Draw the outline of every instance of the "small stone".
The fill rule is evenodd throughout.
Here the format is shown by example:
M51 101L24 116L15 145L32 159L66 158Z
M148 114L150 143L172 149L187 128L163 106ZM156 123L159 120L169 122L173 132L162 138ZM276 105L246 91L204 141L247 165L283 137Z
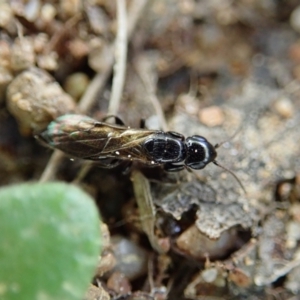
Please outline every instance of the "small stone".
M112 290L116 292L119 295L125 295L130 293L131 291L131 287L130 283L128 279L125 275L120 272L114 272L109 278L107 282L107 287Z
M34 65L36 59L34 51L33 43L32 39L25 37L24 37L20 39L16 39L11 49L11 68L15 71L21 71L26 69Z
M299 33L300 33L300 6L297 6L293 11L291 14L290 19L290 24L293 29Z
M6 28L6 26L10 23L13 18L13 13L11 7L7 1L1 1L0 6L0 27L2 28Z
M200 231L196 226L197 225L193 225L186 230L176 239L176 244L180 251L193 258L198 260L204 259L208 256L211 258L224 257L233 246L236 238L236 232L234 228L223 232L219 239L211 239L202 233Z
M68 42L67 46L68 50L70 53L74 58L75 59L79 60L87 56L89 52L90 51L89 46L85 41L78 38L76 38Z
M46 72L37 68L32 68L23 72L14 78L8 86L6 93L7 107L10 112L16 119L19 125L19 128L23 135L29 135L33 132L37 132L45 129L51 121L62 115L74 112L76 111L76 105L70 95L66 94L57 82Z
M55 71L58 67L58 56L56 52L51 52L44 55L42 54L38 55L37 60L37 65L42 69L49 71Z
M147 270L148 254L145 250L130 240L120 236L112 236L112 248L117 262L114 271L118 271L122 273L130 280L135 279L145 274Z
M201 272L202 277L205 282L209 282L210 283L215 281L218 275L218 270L215 268L211 268L203 270L202 274Z
M96 271L96 275L100 277L101 277L106 273L114 268L116 264L116 260L112 252L104 251L99 259L99 260Z
M55 6L49 3L47 3L43 5L41 9L41 19L46 23L50 23L55 17L57 13Z
M293 116L294 112L294 108L293 104L291 100L287 98L280 98L275 102L274 107L277 113L282 117L286 118L290 118Z
M110 300L111 298L108 293L102 286L98 286L98 287L91 284L90 285L83 299L84 300L94 300L98 299L105 300Z
M59 12L63 15L62 16L67 18L70 17L71 17L79 13L80 13L83 4L78 0L65 0L60 2L59 8Z
M199 118L201 122L205 125L209 127L219 126L222 125L225 119L224 113L223 112L221 108L217 106L211 106L200 110L199 114Z
M300 61L300 42L297 42L293 44L289 47L289 56L293 61L295 63L299 63Z
M236 284L237 286L245 288L249 287L252 283L251 277L242 270L238 268L235 268L229 272L229 274L228 279Z
M65 91L69 94L75 99L79 99L83 94L88 86L90 81L88 76L84 73L78 72L76 73L74 73L67 77L65 83L64 82L64 87Z

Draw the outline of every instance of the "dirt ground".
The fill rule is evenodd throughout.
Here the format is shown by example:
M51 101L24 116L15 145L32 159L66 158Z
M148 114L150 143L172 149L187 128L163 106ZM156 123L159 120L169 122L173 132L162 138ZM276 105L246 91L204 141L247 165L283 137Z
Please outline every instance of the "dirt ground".
M0 186L19 182L59 180L79 185L93 196L98 205L107 239L95 277L85 299L276 299L300 299L300 129L300 1L218 0L148 0L104 0L26 1L0 1L0 175ZM178 132L186 137L201 135L214 145L219 144L217 162L226 169L210 164L203 170L166 173L161 166L154 167L134 161L130 169L122 164L112 169L101 168L97 162L89 163L43 147L34 137L58 117L70 113L79 113L100 120L109 115L116 115L127 125L138 130L143 119L147 128Z

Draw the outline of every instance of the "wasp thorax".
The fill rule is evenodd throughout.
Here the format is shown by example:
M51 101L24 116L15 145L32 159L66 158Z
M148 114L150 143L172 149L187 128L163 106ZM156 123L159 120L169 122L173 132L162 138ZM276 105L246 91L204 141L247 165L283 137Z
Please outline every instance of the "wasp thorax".
M204 168L207 164L214 161L217 155L217 153L213 145L210 144L204 137L195 135L196 136L188 137L186 140L187 153L187 157L185 161L185 164L189 167L195 169L200 169Z
M176 136L174 137L172 133L159 133L152 137L146 140L143 145L145 149L148 153L156 162L160 163L173 162L182 161L185 154L185 146L182 140Z

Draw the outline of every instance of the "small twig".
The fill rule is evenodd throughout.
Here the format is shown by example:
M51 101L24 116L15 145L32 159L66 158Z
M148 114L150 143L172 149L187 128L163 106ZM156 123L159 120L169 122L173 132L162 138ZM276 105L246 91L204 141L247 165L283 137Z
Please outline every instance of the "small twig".
M17 19L16 22L16 24L18 37L21 42L24 37L23 30L23 25L22 27L20 23Z
M106 58L107 64L106 70L103 70L94 77L82 98L81 99L79 104L79 108L82 113L87 113L93 105L96 100L96 95L100 93L103 89L107 81L107 80L111 73L114 61L113 51L109 51ZM128 20L127 35L129 41L136 26L137 22L142 14L143 11L148 1L149 0L134 0L131 4L128 11Z
M280 268L274 269L271 275L266 278L262 276L257 275L254 279L255 283L259 286L268 285L274 283L275 281L289 273L289 272L295 268L300 266L300 259L298 258L294 259L296 260L289 261L284 265ZM283 264L282 262L278 262L278 264L274 259L273 263L279 265L279 263Z
M85 177L90 170L93 164L93 162L91 161L87 161L89 162L86 162L81 166L79 171L76 175L75 179L71 182L74 184L75 184L75 185L80 183Z
M125 80L126 65L127 51L127 20L126 11L125 0L117 0L117 13L118 27L115 45L115 58L114 73L112 85L112 91L108 109L108 115L116 115L118 111Z
M61 151L55 150L52 155L47 165L40 178L40 182L45 182L51 180L57 169L57 168L62 160L65 156L64 155Z
M102 69L101 73L97 73L90 83L84 94L80 100L79 104L78 105L79 111L84 114L88 112L90 110L94 103L96 98L96 95L101 92L104 88L109 77L110 76L113 63L114 60L113 55L108 55L106 59L106 65L104 69Z

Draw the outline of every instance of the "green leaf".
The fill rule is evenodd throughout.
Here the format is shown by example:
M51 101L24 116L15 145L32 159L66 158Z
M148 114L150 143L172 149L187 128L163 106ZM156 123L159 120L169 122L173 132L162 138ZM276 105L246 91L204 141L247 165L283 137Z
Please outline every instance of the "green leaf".
M45 300L56 300L82 299L94 272L100 251L100 221L96 206L91 198L77 187L60 183L36 184L25 184L12 186L0 189L0 299Z

